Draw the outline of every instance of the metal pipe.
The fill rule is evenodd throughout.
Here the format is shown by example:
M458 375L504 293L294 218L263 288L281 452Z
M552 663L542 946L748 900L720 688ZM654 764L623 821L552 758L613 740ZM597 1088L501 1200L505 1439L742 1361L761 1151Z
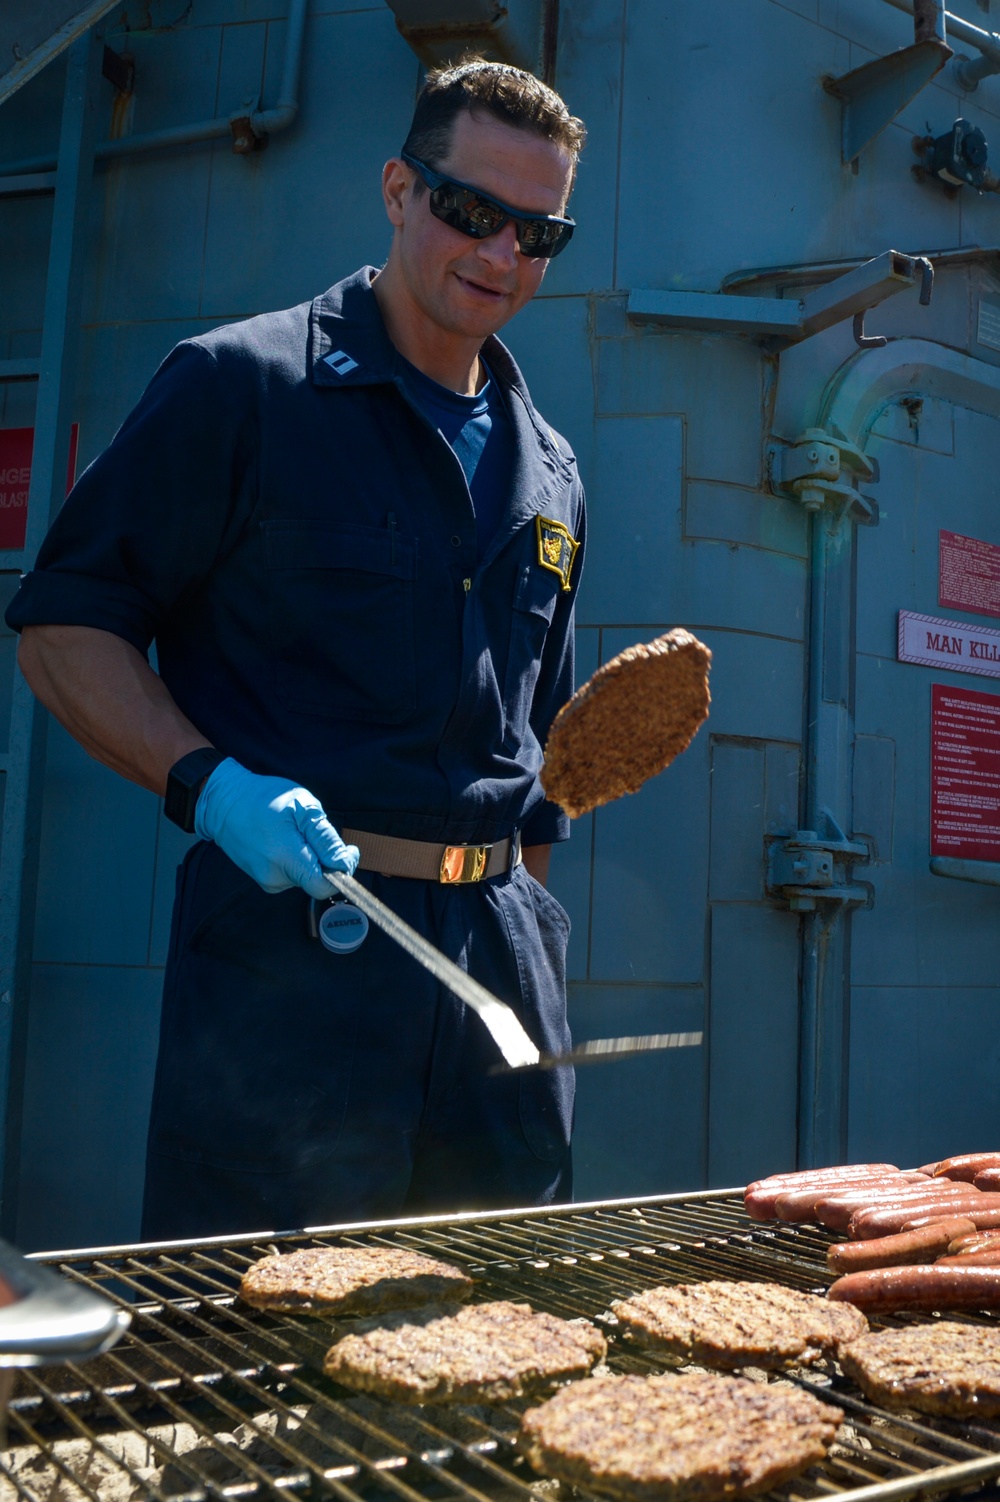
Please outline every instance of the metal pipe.
M849 582L849 552L854 523L847 513L818 508L811 516L809 548L809 598L804 758L805 782L803 815L806 828L824 837L840 838L837 821L830 813L844 804L847 705L842 698L844 687L836 670L837 650L844 626L844 592ZM798 1166L805 1168L841 1161L844 1150L844 1035L846 1014L845 975L849 937L845 903L835 902L806 914L802 937L799 1061Z
M250 128L256 139L285 130L293 123L298 111L298 90L306 20L309 0L290 0L286 24L287 32L278 103L272 108L249 115ZM231 135L233 120L243 118L237 111L234 115L179 126L167 127L143 134L108 140L98 144L94 154L98 160L117 159L137 153L184 146ZM8 180L26 174L48 173L55 170L57 163L54 156L38 156L0 165L0 196L25 191Z
M947 44L945 0L914 0L915 42L934 40Z
M967 59L955 59L954 69L964 90L973 91L982 77L1000 72L1000 34L987 31L949 12L944 12L944 18L948 41L958 40L977 49L982 55L978 62L971 62ZM913 16L915 8L914 0L885 0L885 3Z
M940 856L931 858L929 862L929 871L936 876L966 881L993 886L1000 886L1000 863Z
M825 597L825 518L822 510L816 510L810 515L808 637L806 680L806 720L804 728L804 755L805 777L804 828L813 831L819 830L818 766L819 726L822 693ZM799 1167L816 1167L815 1106L818 1076L817 1057L821 987L819 952L824 915L816 910L804 917L799 1034L799 1093L797 1163Z
M560 0L545 0L542 31L542 41L541 74L543 81L551 87L555 86L558 46L559 14Z
M819 831L821 818L818 771L824 655L826 587L826 518L821 508L812 512L810 519L809 562L809 595L805 743L805 781L804 823L807 830Z
M955 58L954 70L964 92L974 92L982 78L995 74L999 70L994 60L983 54L978 60L974 61L963 57Z
M830 920L819 910L805 914L804 918L799 1031L799 1091L796 1165L800 1168L814 1168L824 1166L821 1160L834 1161L819 1147L816 1118L819 1089L820 1002L822 990L822 954Z
M285 50L278 102L272 109L251 114L251 126L257 138L285 130L293 123L298 111L298 91L308 0L290 0L286 24Z

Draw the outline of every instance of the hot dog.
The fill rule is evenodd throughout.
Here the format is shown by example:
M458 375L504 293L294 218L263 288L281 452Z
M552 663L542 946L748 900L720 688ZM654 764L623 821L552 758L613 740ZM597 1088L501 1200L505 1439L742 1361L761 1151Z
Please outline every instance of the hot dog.
M967 1252L975 1251L990 1250L996 1247L1000 1248L1000 1231L982 1231L976 1230L970 1233L959 1234L949 1244L948 1251L949 1255L957 1255Z
M1000 1248L994 1248L963 1253L955 1255L947 1255L936 1259L934 1266L1000 1266Z
M774 1219L774 1204L779 1195L801 1189L834 1187L880 1176L897 1174L899 1170L892 1164L858 1164L826 1169L798 1171L774 1175L751 1183L744 1192L744 1204L748 1214L755 1219Z
M982 1152L960 1155L940 1161L934 1169L935 1176L946 1176L950 1178L973 1182L978 1173L988 1168L1000 1166L1000 1152Z
M973 1181L976 1187L984 1191L995 1191L1000 1190L1000 1166L986 1167L976 1174Z
M851 1216L847 1229L848 1238L852 1240L872 1239L901 1232L912 1222L922 1217L926 1220L960 1216L975 1220L969 1213L976 1205L981 1193L970 1186L955 1186L950 1190L922 1201L907 1199L897 1204L880 1204L868 1209L856 1210Z
M1000 1229L1000 1194L982 1193L979 1201L974 1202L960 1212L963 1217L970 1219L979 1230ZM947 1208L923 1212L905 1223L902 1229L907 1230L916 1228L947 1216L949 1212Z
M984 1310L1000 1308L1000 1268L989 1266L944 1266L936 1264L882 1268L848 1274L832 1284L827 1295L832 1300L850 1302L864 1311L879 1314L900 1310Z
M816 1169L790 1170L766 1176L748 1185L748 1191L781 1183L791 1188L799 1184L807 1186L809 1182L858 1177L867 1177L881 1173L894 1173L902 1171L896 1165L885 1162L875 1162L843 1165L833 1165Z
M918 1230L867 1241L860 1241L834 1244L827 1250L827 1262L832 1271L842 1274L874 1268L932 1262L944 1252L949 1252L956 1239L961 1239L969 1233L970 1222L959 1217L941 1221Z
M814 1203L813 1219L832 1230L845 1231L853 1214L858 1211L883 1205L916 1203L938 1193L939 1187L925 1177L915 1179L900 1175L898 1179L859 1186L856 1190L838 1191L818 1198Z
M933 1186L933 1181L923 1177L917 1178L898 1173L890 1176L857 1181L852 1186L840 1185L832 1188L828 1186L794 1190L780 1195L775 1202L775 1214L778 1219L796 1222L816 1220L823 1224L846 1225L851 1209L909 1195L909 1191L920 1187L925 1195ZM830 1206L835 1216L833 1221L824 1220L819 1209Z
M774 1175L751 1183L744 1192L744 1204L748 1214L755 1219L769 1219L774 1217L774 1204L779 1195L800 1189L832 1187L882 1175L896 1174L900 1171L892 1164L861 1164L814 1170L797 1171Z

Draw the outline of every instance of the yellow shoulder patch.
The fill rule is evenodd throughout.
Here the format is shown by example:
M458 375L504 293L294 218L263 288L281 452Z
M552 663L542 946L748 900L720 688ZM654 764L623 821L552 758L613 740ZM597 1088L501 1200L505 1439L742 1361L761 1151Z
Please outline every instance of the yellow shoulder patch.
M538 562L542 567L559 575L564 592L571 589L570 580L574 558L579 545L563 523L540 515L535 518L538 543Z

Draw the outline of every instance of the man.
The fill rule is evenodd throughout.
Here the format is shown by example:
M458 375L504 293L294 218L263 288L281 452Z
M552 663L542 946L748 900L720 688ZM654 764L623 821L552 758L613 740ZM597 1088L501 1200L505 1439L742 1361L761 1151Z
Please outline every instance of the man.
M494 335L532 296L574 227L565 212L584 130L553 91L520 70L476 60L429 75L403 152L384 167L383 195L394 238L383 270L364 268L309 304L212 331L174 349L106 452L82 476L7 614L23 635L18 659L35 693L93 757L166 798L167 815L200 835L178 874L149 1141L143 1237L158 1239L570 1198L571 1070L492 1075L499 1056L480 1021L377 930L352 952L331 953L314 935L331 893L323 870L355 870L376 895L518 1011L532 1039L545 1050L567 1046L564 975L568 919L543 885L551 842L568 836L566 818L545 800L537 778L546 730L573 687L572 614L581 561L584 504L572 454L536 413L515 363ZM159 674L146 659L155 638Z

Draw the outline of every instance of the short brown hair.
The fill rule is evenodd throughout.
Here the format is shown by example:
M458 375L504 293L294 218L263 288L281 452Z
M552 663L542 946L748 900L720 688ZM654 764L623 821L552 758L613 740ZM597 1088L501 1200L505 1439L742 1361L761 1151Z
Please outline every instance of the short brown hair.
M402 150L431 166L440 166L450 149L454 121L461 111L486 113L505 124L535 133L565 149L572 156L574 168L587 134L582 121L570 114L563 99L551 88L531 73L508 64L489 61L479 56L465 56L458 63L430 70L418 98L410 129ZM424 183L417 177L415 192L421 192Z

